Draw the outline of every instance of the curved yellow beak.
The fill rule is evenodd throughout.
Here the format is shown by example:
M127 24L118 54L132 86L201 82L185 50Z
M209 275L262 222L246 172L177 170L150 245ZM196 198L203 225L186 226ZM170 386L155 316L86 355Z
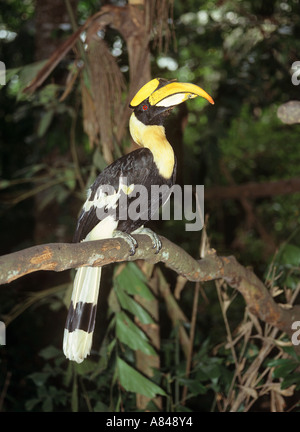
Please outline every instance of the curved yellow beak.
M130 104L132 108L136 107L146 99L149 98L150 105L164 107L168 108L179 104L189 99L199 96L203 97L212 104L214 104L213 98L199 86L189 83L181 83L174 81L172 81L164 85L159 87L162 80L155 78L143 86L137 93L132 100Z
M194 84L185 83L172 82L160 88L152 93L149 98L150 105L162 106L167 107L177 105L189 99L199 96L203 97L207 100L212 104L214 104L212 97L200 87Z

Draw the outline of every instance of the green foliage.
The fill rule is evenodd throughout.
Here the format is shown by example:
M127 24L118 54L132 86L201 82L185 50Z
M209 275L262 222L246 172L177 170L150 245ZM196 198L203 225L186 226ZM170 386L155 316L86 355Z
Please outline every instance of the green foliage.
M8 28L15 31L19 30L22 23L27 20L33 17L34 13L34 0L21 1L23 0L12 0L7 2L3 3L1 10L1 23L6 23ZM15 14L16 10L18 10L20 14Z
M34 383L36 390L34 397L28 399L25 404L25 409L29 411L35 410L50 411L71 409L73 411L84 410L97 411L118 410L119 403L132 405L130 398L126 397L126 392L140 393L152 399L157 394L167 396L166 392L155 382L144 376L132 366L133 352L138 350L148 355L155 355L156 353L145 334L131 319L132 310L144 323L154 322L149 315L131 295L136 294L149 300L153 296L146 284L145 276L134 263L129 263L116 269L114 282L120 291L122 286L129 287L126 297L119 296L117 300L112 290L110 304L116 312L111 320L106 339L99 352L80 364L66 361L61 350L53 346L49 346L40 351L39 355L45 361L42 371L32 373L26 377ZM121 386L122 392L116 391L116 386ZM109 405L107 405L108 401L107 394L111 394ZM56 387L57 381L61 384ZM106 400L106 405L101 401ZM111 381L107 380L109 376Z
M300 361L300 357L296 355L294 350L290 348L286 348L284 349L289 356L288 358L282 358L272 359L267 362L267 366L273 368L273 378L279 380L282 389L286 389L292 386L296 391L300 389L300 380L299 371Z
M287 243L282 245L274 259L273 263L279 275L278 277L278 281L283 288L290 289L292 293L297 291L299 285L300 267L300 247L295 245L291 243Z
M132 320L129 316L134 316L142 324L148 324L155 323L149 314L139 303L134 296L138 296L147 300L153 300L153 295L146 284L146 280L144 275L139 269L135 263L127 263L116 269L115 273L113 290L111 296L116 296L114 303L115 316L113 321L115 324L115 335L119 343L124 344L132 350L136 351L140 351L148 355L156 355L155 351L144 332ZM116 377L119 381L122 387L127 391L142 394L147 397L152 398L157 394L166 395L164 391L153 382L146 378L141 374L125 362L118 354L116 360ZM116 308L116 301L119 303ZM127 353L128 358L132 357Z
M37 389L37 394L36 398L30 399L26 402L25 406L26 410L30 411L36 408L38 404L41 404L42 411L46 412L53 411L54 407L58 407L61 405L65 406L67 402L67 393L62 389L56 388L55 386L50 384L50 380L58 376L62 373L61 363L63 359L60 350L52 346L49 346L40 352L40 356L47 361L54 359L54 364L47 363L42 372L36 372L29 375L28 378L32 380Z
M298 133L296 129L291 130L280 124L276 116L276 109L271 106L254 115L249 106L243 105L238 117L233 120L230 127L227 132L226 136L220 139L219 144L223 157L223 162L233 175L237 183L241 183L247 181L256 181L275 180L297 176L299 172L298 167L300 163L300 151L298 143ZM274 171L274 166L276 166L276 171Z
M132 321L125 313L121 311L122 312L116 313L116 335L120 342L125 344L134 351L139 350L143 352L148 355L155 355L155 351L153 347L149 344L145 335Z
M119 357L117 359L117 372L120 383L126 390L132 392L136 393L140 393L149 398L154 398L157 394L166 395L166 393L159 387L148 379L144 378L141 374L131 367Z

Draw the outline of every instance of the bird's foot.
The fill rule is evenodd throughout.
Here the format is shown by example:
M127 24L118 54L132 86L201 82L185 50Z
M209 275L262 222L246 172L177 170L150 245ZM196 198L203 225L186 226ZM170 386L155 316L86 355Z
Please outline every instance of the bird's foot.
M126 241L130 248L130 254L132 257L135 253L136 249L138 245L137 241L129 234L125 232L121 231L115 230L113 234L113 238L117 238L117 237L121 238Z
M132 234L138 234L147 235L151 240L153 245L153 249L156 249L155 253L157 254L161 249L162 248L162 244L160 239L157 234L150 229L142 226L133 232Z

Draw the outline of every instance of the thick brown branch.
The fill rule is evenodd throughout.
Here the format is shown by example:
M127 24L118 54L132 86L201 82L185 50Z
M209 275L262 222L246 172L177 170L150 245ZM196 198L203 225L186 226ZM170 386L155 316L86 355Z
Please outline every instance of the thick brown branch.
M138 235L136 237L139 245L134 256L130 256L129 247L127 243L121 239L111 239L88 242L70 244L66 243L59 243L47 244L33 247L7 255L0 257L0 284L8 283L29 273L41 270L61 271L82 266L103 266L115 262L143 259L155 263L160 261L165 263L171 268L178 273L184 273L189 280L195 280L206 275L199 273L198 262L191 257L183 250L165 238L161 237L163 248L158 254L154 253L150 239L146 236Z
M42 270L61 271L82 266L103 266L115 262L128 261L143 259L153 263L163 262L167 266L191 281L198 281L203 282L222 278L232 287L238 290L243 296L251 312L262 320L275 326L291 336L291 324L300 319L300 306L295 306L290 309L284 309L276 303L266 287L251 270L240 265L233 256L227 257L218 257L213 250L205 258L198 261L193 258L182 249L165 238L161 236L162 248L158 254L154 253L150 239L146 236L136 235L139 246L134 255L130 256L128 244L120 238L70 244L63 243L40 245L0 257L0 284L8 283L32 272Z
M291 323L300 319L300 306L295 306L289 309L285 309L275 302L269 291L258 277L249 269L244 267L238 263L234 256L222 258L224 278L231 287L237 289L243 296L251 312L263 321L273 325L290 335L292 334L291 329Z

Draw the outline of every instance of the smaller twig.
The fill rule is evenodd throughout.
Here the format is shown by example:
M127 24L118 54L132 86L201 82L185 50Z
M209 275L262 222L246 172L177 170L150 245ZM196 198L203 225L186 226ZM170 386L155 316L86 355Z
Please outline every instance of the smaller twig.
M88 18L86 22L74 33L55 51L35 77L32 81L23 91L30 94L34 92L45 80L54 69L61 60L71 49L77 41L83 31L85 31L88 27L92 23L101 16L107 14L107 10L100 10L100 11Z
M65 3L66 7L69 17L71 23L72 29L74 33L77 31L78 31L78 26L75 17L74 12L71 5L70 0L65 0ZM80 38L78 38L76 44L80 53L81 57L83 60L87 68L87 58L85 50L82 42Z
M79 376L79 382L80 386L82 389L83 398L84 398L89 412L93 412L94 411L91 403L88 391L87 391L85 386L84 381L82 378L82 376Z
M74 111L74 115L72 117L72 121L70 131L70 148L72 156L73 161L74 163L75 173L81 189L83 191L85 191L86 187L81 173L76 146L76 133L77 113L78 109L77 111L78 106L77 106ZM78 101L77 104L78 105Z
M14 198L12 198L9 202L10 205L15 205L26 199L30 198L45 190L50 188L61 183L64 183L66 179L64 178L65 177L57 179L48 181L47 183L44 183L29 191L23 193Z
M227 336L227 338L230 348L235 365L235 370L234 375L232 379L227 399L226 398L224 410L226 411L228 405L231 401L232 397L236 378L238 378L239 383L242 384L242 379L240 373L240 369L234 346L230 327L228 322L225 305L224 304L221 293L221 287L224 281L220 281L216 280L215 283L217 289L217 293L222 314L225 325Z
M182 323L187 323L188 321L184 314L180 308L171 291L169 285L166 281L162 272L158 267L156 271L159 283L159 291L165 302L167 310L168 315L171 320L173 327L179 329L177 331L181 347L184 354L187 359L188 356L189 344L189 340L188 335Z
M254 397L249 401L250 398L248 393L243 389L254 389L256 390L259 383L265 375L269 372L270 368L265 369L260 373L261 366L271 351L274 347L273 341L279 329L273 328L272 331L271 336L264 338L263 345L258 355L246 371L243 376L242 385L243 387L241 391L238 395L236 395L231 407L231 412L235 412L239 410L240 407L243 403L244 407L244 411L248 411L258 398L260 396L265 393L260 392L255 399Z
M200 283L196 281L194 293L192 313L191 324L190 336L189 340L188 353L186 365L186 377L188 378L191 369L193 349L194 340L196 323L197 319L197 312L199 297ZM205 258L207 252L209 248L209 242L206 229L206 225L208 218L207 216L204 224L204 220L201 221L203 225L199 250L199 254L201 258ZM183 389L182 396L182 403L184 406L187 396L188 388L186 384ZM196 193L196 203L197 209L201 217L203 217L202 210Z
M9 386L12 373L9 371L8 373L7 371L6 377L2 391L0 397L0 412L2 412L2 410L4 402L7 392L7 390Z
M196 282L195 286L193 302L192 317L191 322L191 326L189 342L188 351L188 355L186 363L186 377L188 378L191 368L192 360L193 348L195 332L197 317L197 312L199 296L200 284L199 282ZM186 384L183 389L182 396L182 406L183 404L184 406L187 395L188 388Z

